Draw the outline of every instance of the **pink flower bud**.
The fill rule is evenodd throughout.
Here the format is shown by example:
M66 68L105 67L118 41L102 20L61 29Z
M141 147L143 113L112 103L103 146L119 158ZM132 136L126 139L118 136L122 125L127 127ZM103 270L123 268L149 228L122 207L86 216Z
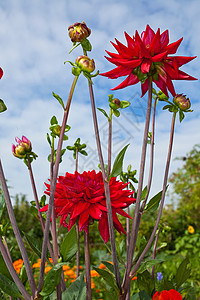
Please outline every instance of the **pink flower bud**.
M32 148L31 142L24 136L22 136L22 140L20 140L17 136L15 139L18 144L18 145L14 146L16 145L12 144L12 151L13 155L21 159L26 158L27 154L29 154L31 152Z
M95 63L93 59L92 60L87 57L88 56L83 55L79 56L76 60L76 64L80 67L82 71L85 71L89 73L93 72L95 68Z
M174 98L173 97L173 101L181 110L185 111L188 110L191 106L190 99L188 98L186 98L186 96L182 94L176 94Z
M91 31L87 26L85 23L86 22L80 23L77 22L72 25L68 27L69 35L70 38L72 42L80 42L84 39L88 37L91 33Z

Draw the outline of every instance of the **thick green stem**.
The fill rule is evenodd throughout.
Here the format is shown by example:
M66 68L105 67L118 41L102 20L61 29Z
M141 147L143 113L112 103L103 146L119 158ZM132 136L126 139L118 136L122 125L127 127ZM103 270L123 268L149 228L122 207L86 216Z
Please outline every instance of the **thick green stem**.
M84 242L85 258L85 267L86 283L86 300L92 300L91 286L91 282L90 265L90 260L89 243L89 233L86 233L84 230Z
M38 292L40 292L42 288L43 285L44 273L46 256L47 246L48 237L50 225L50 221L52 213L53 204L55 192L58 173L60 158L61 153L64 134L69 112L69 110L73 94L78 78L78 76L75 76L69 95L68 99L64 113L62 125L59 139L56 158L55 162L53 175L53 179L51 183L51 191L49 200L49 204L48 208L46 221L45 228L43 243L42 251L41 264L40 271L38 288Z
M1 162L1 159L0 162L0 179L2 188L4 195L7 208L7 209L11 223L13 230L19 246L21 254L22 254L22 259L23 259L27 274L29 283L31 288L32 295L34 298L36 291L36 287L33 275L28 257L20 232L18 228L13 209L10 197L5 178Z

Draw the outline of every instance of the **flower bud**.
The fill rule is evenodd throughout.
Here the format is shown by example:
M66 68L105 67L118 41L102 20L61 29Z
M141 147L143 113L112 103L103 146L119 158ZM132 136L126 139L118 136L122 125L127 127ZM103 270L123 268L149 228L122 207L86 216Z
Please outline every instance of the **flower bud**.
M18 144L16 147L13 143L12 146L12 151L13 155L21 159L26 158L27 154L31 153L32 147L31 142L24 136L22 136L22 140L20 140L17 136L15 139Z
M182 94L177 94L173 99L173 101L180 109L184 111L188 110L191 106L190 99L188 98L186 98L186 96Z
M93 72L95 68L95 63L93 59L92 60L87 57L88 56L83 55L79 56L76 60L76 64L80 67L82 71L85 71L89 73Z
M86 22L80 23L77 22L72 25L68 27L69 35L70 38L73 43L76 42L80 42L84 39L88 37L91 33L91 31L87 26L85 23Z
M50 127L50 128L52 131L56 136L60 136L61 128L61 126L57 124Z
M114 98L112 102L116 104L118 108L120 107L120 103L121 103L119 99L118 98Z

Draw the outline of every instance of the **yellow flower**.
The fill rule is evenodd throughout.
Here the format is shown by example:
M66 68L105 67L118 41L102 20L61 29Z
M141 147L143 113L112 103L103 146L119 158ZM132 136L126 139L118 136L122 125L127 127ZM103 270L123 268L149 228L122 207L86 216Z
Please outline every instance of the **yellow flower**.
M92 270L90 271L91 277L98 277L99 275L95 270Z
M188 227L188 232L191 234L193 234L195 231L194 227L190 225Z

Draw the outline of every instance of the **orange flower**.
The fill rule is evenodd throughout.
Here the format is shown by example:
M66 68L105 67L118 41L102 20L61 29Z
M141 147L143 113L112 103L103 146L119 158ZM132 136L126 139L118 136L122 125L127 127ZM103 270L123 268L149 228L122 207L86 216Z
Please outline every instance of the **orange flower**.
M92 280L91 281L91 289L94 289L96 286Z
M21 259L19 259L13 262L13 266L17 273L19 274L21 269L23 265L23 260Z
M98 271L97 273L95 270L92 270L90 271L91 277L99 277Z
M48 266L49 267L45 267L45 274L46 274L50 271L52 267Z
M137 280L137 276L134 276L132 279L132 281Z
M64 265L63 267L63 271L69 270L71 268L67 265Z

